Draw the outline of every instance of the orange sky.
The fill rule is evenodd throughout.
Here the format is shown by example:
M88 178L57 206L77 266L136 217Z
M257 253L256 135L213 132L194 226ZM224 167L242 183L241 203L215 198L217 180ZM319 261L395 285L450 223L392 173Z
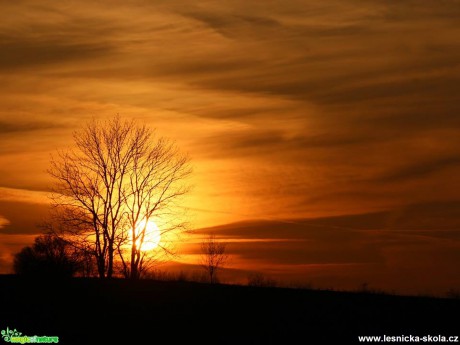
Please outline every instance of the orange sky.
M460 287L460 197L460 101L458 90L460 75L460 3L456 1L327 1L183 1L29 1L0 2L0 272L10 271L11 254L30 242L46 209L46 192L51 184L46 172L52 151L72 144L71 132L91 117L106 118L117 114L149 123L161 134L172 138L193 158L195 187L188 200L193 228L211 228L230 241L234 268L260 270L280 278L304 280L323 286L354 288L365 282L381 288L415 292L441 292ZM191 244L188 255L197 253Z

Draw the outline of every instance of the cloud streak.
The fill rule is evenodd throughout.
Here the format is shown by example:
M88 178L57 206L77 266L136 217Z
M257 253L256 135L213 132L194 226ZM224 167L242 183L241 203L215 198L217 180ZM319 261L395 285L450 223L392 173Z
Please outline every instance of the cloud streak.
M0 124L0 135L9 134L15 134L23 132L32 132L53 129L60 127L56 123L34 122L29 122L23 123L2 121Z
M413 205L407 208L383 212L312 219L300 219L280 221L248 221L198 230L200 234L214 234L226 242L228 250L232 255L237 257L239 267L262 267L265 273L281 279L301 280L325 287L332 286L346 288L358 288L364 281L375 288L413 293L421 292L422 287L427 291L442 293L446 291L445 286L459 286L458 267L452 264L459 261L460 235L458 219L455 223L447 224L444 220L453 218L454 214L459 211L459 202L449 204ZM188 253L199 253L199 245L190 248Z

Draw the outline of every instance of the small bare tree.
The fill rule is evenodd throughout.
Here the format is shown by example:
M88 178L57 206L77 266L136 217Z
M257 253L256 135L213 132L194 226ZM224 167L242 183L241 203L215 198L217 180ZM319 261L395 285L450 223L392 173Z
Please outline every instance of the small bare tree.
M213 284L217 282L217 271L223 268L226 263L228 259L228 255L225 252L226 248L226 244L217 240L214 234L211 234L207 239L202 242L201 246L202 262L201 267L206 271L209 276L210 283Z
M185 180L191 171L187 157L181 154L173 143L163 138L156 138L151 130L145 126L139 126L133 121L124 121L118 116L104 122L92 120L82 130L74 133L75 149L62 152L51 163L50 173L55 180L53 200L57 221L67 240L71 241L76 247L83 248L94 255L100 278L112 278L117 257L121 261L122 271L125 277L137 279L155 256L148 253L143 247L149 222L161 221L161 236L168 234L169 239L162 238L164 243L171 242L172 232L179 233L185 229L184 223L180 221L178 201L188 190ZM158 244L164 252L170 252L164 244Z

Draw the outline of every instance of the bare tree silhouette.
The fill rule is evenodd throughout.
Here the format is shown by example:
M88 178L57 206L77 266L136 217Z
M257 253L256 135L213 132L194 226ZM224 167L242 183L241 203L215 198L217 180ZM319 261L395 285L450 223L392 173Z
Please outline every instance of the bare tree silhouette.
M109 278L113 276L117 257L121 263L122 271L125 277L138 279L142 273L158 256L160 252L170 254L171 250L167 245L173 242L172 236L177 236L186 229L185 222L180 221L180 210L178 202L188 190L185 180L191 171L187 157L180 153L175 144L166 139L155 137L153 131L145 126L139 126L133 121L124 121L118 116L103 122L92 120L80 131L74 133L76 148L60 152L57 157L52 159L50 173L55 181L53 200L55 221L60 224L61 233L65 234L65 238L79 248L84 248L95 257L99 278ZM155 254L151 254L143 247L147 238L148 225L154 220L161 223L159 231L162 240Z
M72 276L79 271L81 262L78 257L66 241L52 234L46 234L37 237L33 245L25 247L15 255L13 267L16 274L33 276L60 277L68 277Z
M201 243L202 262L201 267L206 271L209 276L210 283L215 284L217 281L217 273L226 263L228 259L228 256L225 252L226 248L226 244L217 240L214 234L212 234L206 239Z

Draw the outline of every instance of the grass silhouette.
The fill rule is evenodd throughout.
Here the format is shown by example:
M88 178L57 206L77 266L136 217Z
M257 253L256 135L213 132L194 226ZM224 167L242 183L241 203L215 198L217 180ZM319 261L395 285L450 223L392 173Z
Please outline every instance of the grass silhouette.
M416 335L437 334L458 335L458 321L454 316L460 312L460 299L398 296L360 292L346 292L209 284L180 281L159 281L149 280L133 281L122 279L103 280L86 278L74 278L62 280L42 280L6 275L0 277L1 308L0 312L1 328L14 328L26 335L38 335L59 336L62 344L124 343L128 344L165 342L169 344L197 343L204 344L252 344L329 343L336 340L345 343L357 343L357 335L392 335L411 334Z

